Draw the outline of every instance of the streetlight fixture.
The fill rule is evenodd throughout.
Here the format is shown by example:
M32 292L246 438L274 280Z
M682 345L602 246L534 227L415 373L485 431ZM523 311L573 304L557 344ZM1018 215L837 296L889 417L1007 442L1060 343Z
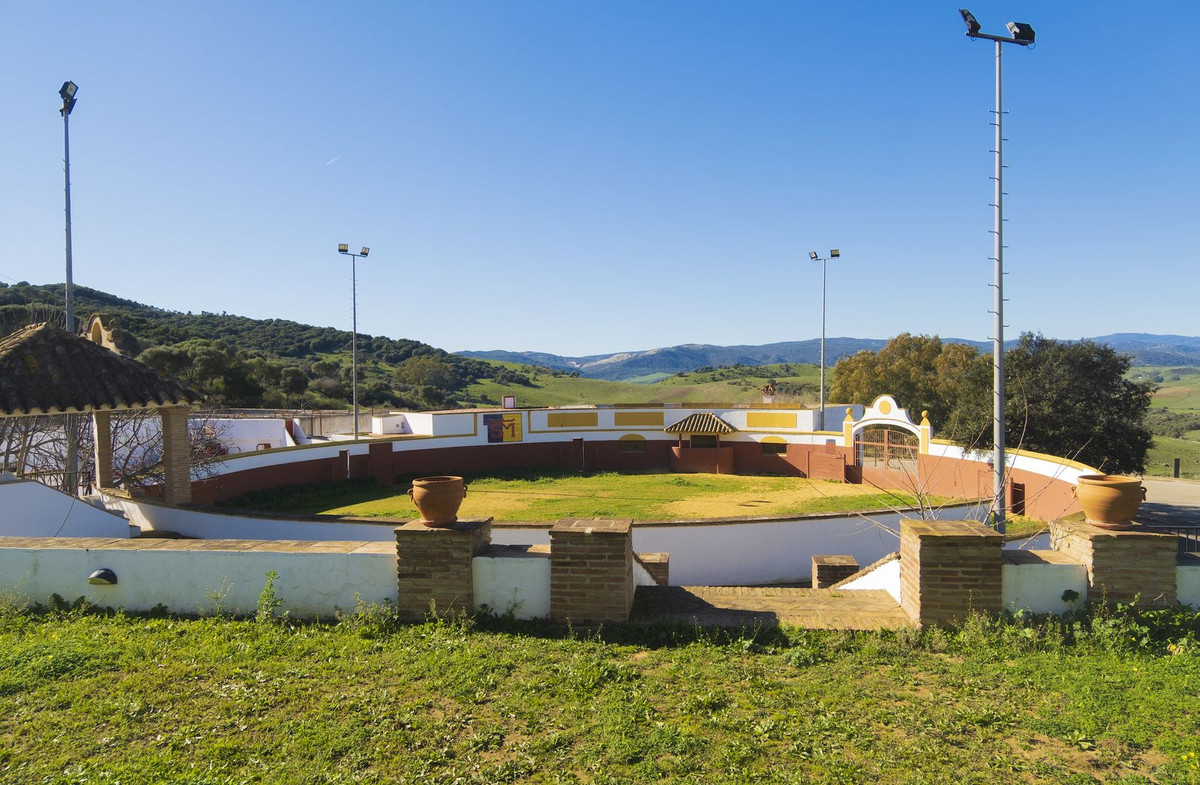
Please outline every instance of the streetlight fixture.
M981 25L968 9L959 9L967 28L966 35L972 38L995 41L995 93L994 206L994 335L993 339L994 419L993 495L992 510L995 529L1004 534L1006 513L1005 412L1003 289L1003 165L1002 44L1009 43L1027 47L1035 43L1035 32L1028 23L1007 22L1009 37L980 33Z
M338 244L338 252L352 257L352 311L353 315L352 330L352 387L353 409L353 436L356 440L358 436L359 410L357 391L357 316L356 293L356 266L357 258L367 258L370 248L362 247L359 253L353 253L349 251L348 244Z
M819 427L821 431L825 431L825 370L826 306L826 273L828 260L840 258L840 251L836 249L831 249L828 257L822 258L814 251L810 251L809 256L812 261L821 261L822 265L822 322L820 352L820 404Z

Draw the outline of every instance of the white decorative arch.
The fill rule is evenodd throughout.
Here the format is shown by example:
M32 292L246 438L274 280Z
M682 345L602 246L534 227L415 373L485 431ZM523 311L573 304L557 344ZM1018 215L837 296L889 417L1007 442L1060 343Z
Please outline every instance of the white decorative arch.
M865 409L862 417L856 421L848 410L843 426L845 444L848 449L853 445L855 436L866 428L874 426L892 426L911 432L920 439L920 453L927 454L931 431L926 412L922 412L922 420L920 424L914 423L906 410L898 405L892 395L880 395Z

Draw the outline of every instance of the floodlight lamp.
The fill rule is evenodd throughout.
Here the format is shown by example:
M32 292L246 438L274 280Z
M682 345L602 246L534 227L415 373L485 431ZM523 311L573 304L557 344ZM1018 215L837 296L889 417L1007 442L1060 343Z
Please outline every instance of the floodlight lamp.
M116 573L110 568L101 568L92 572L88 577L87 582L92 585L110 586L118 584L118 579Z
M840 258L840 253L839 249L832 249L830 252L830 258Z
M817 261L819 257L815 251L810 251L809 255L811 260L816 261Z
M1020 44L1027 45L1034 43L1035 37L1035 33L1032 27L1027 23L1013 22L1009 22L1005 25L1009 31L1011 36Z
M967 36L975 36L982 27L974 15L968 10L960 7L959 11L967 28Z
M62 86L59 92L64 101L68 101L73 100L77 92L78 88L76 84L70 81L66 81Z
M338 252L344 254L349 253L348 248L348 244L338 244Z
M368 257L369 251L369 247L362 247L359 255L364 258Z

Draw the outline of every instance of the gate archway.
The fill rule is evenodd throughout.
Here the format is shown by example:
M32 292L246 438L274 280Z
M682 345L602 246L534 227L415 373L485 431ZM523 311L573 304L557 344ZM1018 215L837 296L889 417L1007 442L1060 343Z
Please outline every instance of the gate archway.
M854 451L855 461L865 481L885 487L913 487L917 481L919 469L920 437L909 430L890 425L869 425L857 432L854 438Z

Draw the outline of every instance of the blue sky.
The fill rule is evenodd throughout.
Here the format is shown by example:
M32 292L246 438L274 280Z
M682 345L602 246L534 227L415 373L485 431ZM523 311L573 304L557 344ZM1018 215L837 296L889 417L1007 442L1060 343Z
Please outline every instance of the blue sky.
M418 339L449 350L502 348L579 355L689 343L752 344L813 338L820 335L820 270L806 254L838 246L843 256L829 270L828 335L887 337L903 331L986 340L991 334L992 45L967 39L954 3L694 2L485 2L302 3L6 3L0 10L6 45L0 53L0 237L0 281L63 281L62 127L57 89L68 78L81 86L71 125L75 281L142 302L183 311L216 311L350 328L350 269L337 243L373 248L359 268L359 328L364 333ZM1005 49L1008 334L1031 330L1063 339L1125 331L1195 334L1200 102L1199 4L1156 2L1153 13L1115 2L972 2L986 32L1002 33L1008 20L1028 21L1039 34L1036 49Z

